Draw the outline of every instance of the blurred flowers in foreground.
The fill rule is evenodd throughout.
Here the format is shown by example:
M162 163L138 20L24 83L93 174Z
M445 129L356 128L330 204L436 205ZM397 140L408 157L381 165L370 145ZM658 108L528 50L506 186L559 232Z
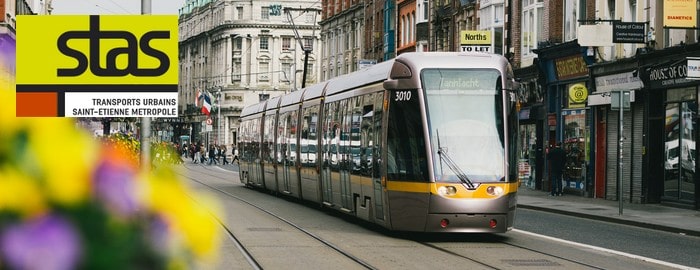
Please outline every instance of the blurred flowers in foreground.
M216 202L187 188L172 167L162 161L146 174L139 169L139 142L128 136L111 136L98 141L76 126L71 118L15 118L15 92L0 88L0 99L12 106L0 106L0 269L185 269L193 267L193 263L216 259L218 225L209 209L218 214ZM161 154L156 148L156 155Z

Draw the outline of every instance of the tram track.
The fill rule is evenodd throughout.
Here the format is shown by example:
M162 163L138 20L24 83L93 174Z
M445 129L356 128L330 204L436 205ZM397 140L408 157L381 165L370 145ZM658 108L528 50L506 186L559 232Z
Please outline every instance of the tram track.
M283 217L261 207L241 197L217 187L183 174L179 174L189 180L197 183L210 189L249 206L274 218L284 223L321 243L325 246L334 250L339 254L351 260L366 269L379 269L366 262L350 253L345 251L339 247L306 229ZM232 230L217 217L217 220L224 229L235 244L237 249L242 253L248 263L255 269L264 269L255 258L255 257L236 236ZM203 173L206 175L223 180L229 180L212 173Z
M209 169L215 167L186 165L188 170L196 171L197 178L180 173L188 181L240 203L283 223L343 257L353 262L360 269L416 269L420 263L404 265L394 264L403 260L415 262L439 257L450 264L471 265L475 268L484 269L531 269L535 267L551 269L611 269L606 264L592 261L584 257L569 256L554 249L541 249L526 242L512 241L523 236L517 233L503 235L473 234L464 234L456 235L396 233L379 230L362 226L379 234L350 243L334 234L320 235L331 231L325 229L315 232L316 225L300 225L290 219L287 211L287 218L274 212L279 210L269 210L244 196L234 193L221 183L233 184L237 179L232 171L229 177L222 176L222 173ZM253 269L265 269L264 265L257 260L256 255L247 248L245 242L238 239L235 231L220 220L219 222ZM419 256L412 256L396 250L407 249L418 250ZM271 244L281 249L290 247ZM492 253L485 250L506 250ZM382 256L367 255L380 252ZM358 250L365 247L370 252ZM262 193L258 190L247 188L249 190ZM289 268L301 267L295 264ZM502 254L522 254L517 256ZM273 197L275 195L267 194L265 196ZM636 268L640 269L657 269L655 268ZM625 266L620 269L631 269ZM204 170L194 168L209 168ZM377 261L378 257L384 261Z
M601 270L605 268L550 253L537 250L520 245L509 243L505 237L503 240L497 240L492 243L500 244L542 255L544 256L539 259L500 259L500 263L495 263L484 260L477 256L469 256L464 255L470 253L469 248L457 248L444 246L440 243L417 240L412 240L419 244L429 248L434 249L461 259L467 260L487 268L496 270L507 269L514 267L543 267L562 266L562 265L548 258L553 258L571 263L589 269L594 269Z

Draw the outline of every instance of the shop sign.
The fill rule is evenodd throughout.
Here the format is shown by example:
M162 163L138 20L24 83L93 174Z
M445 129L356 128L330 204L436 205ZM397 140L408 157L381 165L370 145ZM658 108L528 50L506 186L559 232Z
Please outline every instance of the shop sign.
M693 82L692 80L688 80L687 77L688 72L687 61L682 61L674 65L664 66L650 69L648 73L649 79L649 83L651 88L663 88L676 87Z
M491 51L491 46L461 46L461 52L481 52L490 53Z
M696 28L696 14L697 10L696 5L696 1L686 0L663 0L663 23L664 27L691 28Z
M580 55L573 56L555 59L555 68L558 79L566 79L587 76L588 74L588 69L587 65L584 60Z
M700 58L692 57L688 57L687 60L687 79L692 80L700 80Z
M646 37L645 28L645 23L627 22L613 21L613 43L645 43L645 35Z
M588 91L585 85L581 83L577 83L569 86L568 89L568 108L581 108L585 107L588 95Z
M460 43L462 46L473 45L492 45L491 31L460 31Z
M621 89L630 90L639 89L643 87L642 82L638 76L634 76L634 72L627 72L623 73L597 77L595 79L596 93L605 92L609 92L615 90Z

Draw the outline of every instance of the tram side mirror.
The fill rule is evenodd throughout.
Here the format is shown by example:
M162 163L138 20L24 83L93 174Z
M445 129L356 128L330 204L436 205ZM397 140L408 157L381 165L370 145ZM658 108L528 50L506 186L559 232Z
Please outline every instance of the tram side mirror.
M398 89L399 82L398 80L394 80L390 79L383 82L383 85L384 89L389 90L393 90Z

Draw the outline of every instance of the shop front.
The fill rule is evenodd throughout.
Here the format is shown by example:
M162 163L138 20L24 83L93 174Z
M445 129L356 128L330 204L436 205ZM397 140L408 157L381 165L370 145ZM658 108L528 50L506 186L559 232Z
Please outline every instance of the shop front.
M589 73L588 66L593 60L584 54L586 48L581 48L576 41L572 41L536 50L540 63L540 68L545 77L546 101L546 111L548 119L544 136L546 143L546 152L558 142L562 142L566 155L566 164L562 185L566 194L585 195L590 184L590 163L591 127L592 123L589 110L586 106L589 86ZM545 181L548 185L542 188L548 192L551 187L549 169L545 169L547 177Z
M519 112L519 144L518 142L519 156L518 168L519 174L519 180L521 185L532 189L542 189L542 169L544 166L544 146L543 133L545 125L545 109L543 104L544 98L544 91L542 85L538 83L539 73L536 65L514 70L515 76L520 80L521 86L519 91L518 100L521 108Z
M588 100L588 106L592 108L594 123L594 141L592 145L593 153L592 161L594 165L592 197L610 200L618 200L619 195L618 186L622 187L623 200L628 202L639 203L646 197L647 189L645 174L644 158L646 154L645 127L645 115L646 109L643 101L644 93L640 90L644 87L637 71L637 59L632 58L614 62L591 65L591 75L595 87ZM623 106L621 115L619 108L619 101L613 102L613 95L621 93L629 97L629 107Z
M649 108L655 108L649 112L650 155L651 154L649 165L651 169L660 172L650 177L650 188L658 192L650 192L650 201L657 201L689 208L700 209L698 196L700 188L697 184L697 158L696 143L699 133L696 127L698 119L698 94L700 81L693 79L689 79L689 71L697 70L700 65L700 61L693 58L700 56L700 46L686 46L681 50L670 48L646 56L640 69L642 79L645 83L646 89L650 94Z

